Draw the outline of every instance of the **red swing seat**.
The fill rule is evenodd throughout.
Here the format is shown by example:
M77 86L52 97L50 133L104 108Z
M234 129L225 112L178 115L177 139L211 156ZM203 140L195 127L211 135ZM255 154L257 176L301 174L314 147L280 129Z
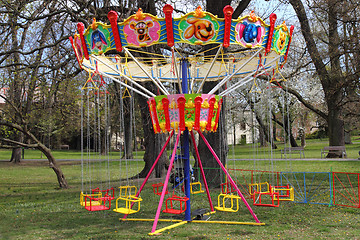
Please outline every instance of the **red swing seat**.
M106 194L104 197L97 197L85 196L85 209L87 209L89 211L96 211L109 210L111 207L111 198L110 196ZM97 204L92 204L95 203Z
M253 195L253 205L257 206L274 207L279 207L279 192L274 192L270 184L269 185L270 192L259 192L255 191ZM265 199L261 198L264 197L265 197ZM270 201L269 199L270 197Z
M173 196L167 199L166 202L166 208L162 211L165 213L176 214L180 214L184 212L185 212L186 208L186 201L187 201L190 199L186 197L182 197L175 195L173 195ZM179 202L180 206L179 205L179 209L175 209L175 204L173 204L177 202Z
M161 195L164 184L161 182L160 183L154 184L152 184L154 194L161 196L159 195ZM168 194L169 193L167 189L165 193L166 194Z

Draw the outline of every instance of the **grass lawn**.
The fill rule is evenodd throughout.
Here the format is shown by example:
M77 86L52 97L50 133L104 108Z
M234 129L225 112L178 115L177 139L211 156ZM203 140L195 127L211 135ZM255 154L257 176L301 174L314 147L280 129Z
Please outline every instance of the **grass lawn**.
M56 159L76 159L80 160L81 158L81 151L73 150L52 150L52 153ZM46 158L39 150L33 149L25 149L24 152L24 159L46 159ZM0 160L6 160L10 159L11 155L11 151L4 149L0 149ZM109 157L110 159L119 159L120 157L120 152L110 152ZM105 159L109 158L106 156L100 156L99 158L99 155L95 153L91 153L89 157L89 158L94 159L98 159L100 158ZM134 152L134 158L137 159L142 159L144 154L144 151L137 151L139 152ZM86 152L83 153L84 158L87 158Z
M276 142L278 148L273 150L268 147L261 147L251 144L243 145L229 146L228 159L260 159L281 158L281 154L280 150L284 148L284 143ZM321 158L321 149L326 146L328 146L328 138L322 139L309 139L306 141L305 154L305 158L310 158L312 159ZM353 144L349 145L346 145L347 159L355 159L359 158L360 144L360 136L352 136ZM52 153L56 159L81 159L81 152L73 150L53 150ZM40 151L31 149L24 149L24 159L43 159L45 158ZM109 156L99 156L91 152L89 158L96 159L119 159L121 153L117 152L110 152ZM0 149L0 160L8 160L11 156L11 151L4 149ZM135 159L142 159L145 151L137 151L133 153ZM296 159L300 157L298 152L292 154L288 154L286 158ZM87 157L85 152L82 154Z
M152 227L152 222L122 222L118 220L123 216L112 211L89 212L79 205L79 197L81 189L87 191L91 188L99 187L103 189L110 186L115 187L125 184L118 180L133 176L144 167L144 161L119 161L119 152L112 152L109 157L103 157L102 161L80 164L81 153L77 151L52 151L57 159L78 159L78 161L58 161L71 188L59 190L55 174L48 166L46 161L24 161L18 165L7 162L12 152L0 149L0 194L2 200L0 204L0 239L193 239L350 239L359 239L360 233L360 209L356 208L311 204L304 204L289 202L281 202L279 208L260 207L254 206L249 202L260 221L265 223L265 226L207 224L190 223L164 232L159 236L147 236ZM281 143L278 150L248 145L229 146L228 168L270 171L311 172L345 172L360 173L360 161L340 161L331 158L326 161L310 160L312 158L320 158L320 150L329 143L326 138L321 141L317 140L308 140L305 152L306 160L293 160L299 157L295 154L282 161L276 159L280 157ZM159 196L153 194L151 184L160 182L160 179L153 179L146 186L141 195L143 200L140 212L128 217L141 218L154 218ZM211 216L210 220L250 222L255 222L244 204L240 203L241 207L239 212L235 213L218 212ZM192 195L192 209L203 208L210 208L205 194ZM359 136L352 145L346 145L348 159L357 159L360 148ZM25 159L41 159L41 152L34 150L25 150ZM210 191L213 202L216 206L219 189L215 189ZM142 179L128 180L128 184L135 185L139 188ZM171 225L159 222L157 229ZM133 153L139 159L143 157L143 152ZM161 214L161 218L171 218L170 214ZM234 159L249 159L240 161L230 160ZM99 159L97 155L89 157ZM270 161L271 156L276 160ZM111 206L115 207L114 200Z
M19 165L15 165L2 161L0 165L0 195L2 200L0 204L0 239L172 239L319 239L358 239L360 235L360 209L356 208L310 204L298 204L290 202L281 202L278 208L261 207L251 206L260 221L265 223L265 226L205 224L190 223L164 232L159 236L147 236L152 227L152 222L120 222L121 214L111 211L89 212L79 205L79 196L82 188L90 188L87 179L81 181L81 172L86 176L92 174L91 183L93 187L105 188L109 185L116 187L120 185L119 178L126 178L126 167L130 177L143 168L143 161L122 162L116 161L104 161L81 168L80 161L60 161L62 169L71 187L67 189L58 189L56 177L45 161L25 161ZM273 164L276 171L286 170L291 166L292 171L327 171L331 168L336 171L360 172L360 161L335 161L279 161ZM162 180L156 179L149 182L141 195L143 200L140 212L128 217L141 218L154 218L159 198L152 193L151 184ZM242 202L240 211L236 213L230 213L218 212L212 216L210 220L255 222ZM192 209L209 207L205 194L193 195L192 202ZM253 169L254 161L233 161L229 164L238 168ZM269 169L269 161L260 161L255 164L257 169ZM215 205L219 189L211 190L212 199ZM158 228L169 226L171 223L159 223ZM139 183L135 180L129 182L139 187ZM170 214L160 214L164 218L170 218Z

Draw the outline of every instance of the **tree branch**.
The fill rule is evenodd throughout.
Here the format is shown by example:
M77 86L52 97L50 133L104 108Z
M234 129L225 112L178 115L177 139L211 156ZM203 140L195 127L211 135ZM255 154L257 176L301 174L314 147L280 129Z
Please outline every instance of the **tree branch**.
M291 93L293 95L306 107L320 116L326 120L328 119L328 114L320 110L314 106L309 102L304 99L300 94L299 92L298 92L294 89L290 88L286 86L281 82L277 83L281 86L283 91ZM273 82L274 86L275 85L277 84Z
M16 141L9 139L4 138L0 138L0 142L1 141L14 144L19 146L31 148L38 148L39 146L39 144L28 144ZM8 147L14 148L14 146L10 146ZM7 146L5 145L0 145L1 146Z
M248 6L251 0L241 0L241 1L238 5L234 11L233 16L232 14L232 18L236 19L237 18L239 17Z

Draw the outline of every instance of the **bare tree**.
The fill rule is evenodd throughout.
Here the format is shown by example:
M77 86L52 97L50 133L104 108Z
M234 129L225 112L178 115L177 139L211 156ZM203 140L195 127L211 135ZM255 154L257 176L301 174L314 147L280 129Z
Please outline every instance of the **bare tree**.
M56 173L60 188L67 188L68 184L49 147L44 144L36 135L36 130L39 117L36 113L39 108L48 111L57 107L61 109L58 98L61 94L61 84L77 75L80 71L73 68L74 60L70 58L70 45L66 43L70 32L65 27L69 22L69 16L57 1L17 1L13 2L4 2L1 8L2 20L2 30L5 37L2 43L3 47L0 52L1 72L7 78L3 86L8 87L8 92L2 96L7 104L0 117L0 125L5 126L16 133L10 138L0 137L0 141L5 147L10 145L13 149L12 161L19 162L21 157L20 147L36 148L43 152L48 159L49 165ZM59 114L66 114L66 109Z
M305 7L301 0L290 0L289 2L293 7L299 20L301 27L301 32L305 40L306 45L317 75L324 91L325 101L327 109L324 111L302 97L300 93L294 89L289 88L286 90L293 94L308 108L316 113L327 121L330 146L344 145L345 111L350 115L356 115L357 110L353 107L359 99L359 56L358 58L359 46L356 26L360 25L358 15L359 3L355 2L347 2L332 0L322 0L310 2ZM310 14L315 23L311 24L309 17ZM337 157L337 154L329 154L328 157Z

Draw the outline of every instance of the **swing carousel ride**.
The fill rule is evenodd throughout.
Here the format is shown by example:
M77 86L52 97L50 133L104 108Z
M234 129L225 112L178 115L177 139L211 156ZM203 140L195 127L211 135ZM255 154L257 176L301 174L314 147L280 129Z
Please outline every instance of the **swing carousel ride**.
M153 127L155 134L169 133L168 138L160 153L138 191L134 186L121 187L114 211L125 215L122 220L154 221L150 235L158 234L165 230L182 225L188 222L212 222L194 219L191 207L191 193L197 193L194 189L196 184L200 192L206 192L210 207L210 212L197 211L200 216L215 213L215 209L220 211L237 212L241 200L256 222L222 222L229 224L241 224L264 225L260 222L238 187L204 136L202 132L216 132L223 98L243 86L251 86L251 91L255 91L257 87L256 80L258 76L279 70L286 61L293 30L293 25L289 30L285 23L275 27L276 15L271 13L269 25L253 13L237 19L232 19L233 7L227 6L223 9L225 18L220 18L204 11L199 7L194 11L178 18L172 17L173 7L167 3L163 8L164 18L144 13L139 9L137 13L119 23L117 13L113 11L108 12L109 25L94 20L85 30L83 23L78 23L78 32L70 39L80 67L89 73L89 78L85 85L91 84L97 89L106 85L103 77L120 84L124 89L128 89L147 98ZM232 190L226 191L218 198L218 206L214 208L196 144L193 144L198 161L204 190L201 190L201 182L191 183L190 168L189 140L195 143L194 130L202 138L226 176L226 187ZM154 194L161 195L154 219L129 219L128 214L139 212L141 200L140 194L174 133L177 135L164 183L154 186ZM166 200L166 209L161 211L167 191L179 144L182 153L184 197L174 195ZM114 198L114 189L103 192L94 188L90 194L81 193L81 204L91 211L110 209L111 202ZM160 219L160 212L177 214L184 213L185 217L169 227L156 230L158 222L167 219ZM205 51L215 50L216 55L210 55L203 52L185 56L183 49L210 44L215 47ZM162 44L167 50L158 59L154 53L141 52L141 57L133 56L145 47ZM158 89L157 95L143 86L144 81L151 81ZM203 91L204 84L209 81L214 81L214 87L208 92ZM101 81L91 81L94 75L101 75ZM223 51L231 45L234 51ZM225 206L225 201L230 201L231 207ZM121 201L125 203L125 207L119 207ZM175 203L180 204L179 208L175 209ZM146 53L152 56L146 58ZM212 221L216 223L223 223L220 221ZM117 52L122 54L108 54ZM178 142L182 134L182 141Z

